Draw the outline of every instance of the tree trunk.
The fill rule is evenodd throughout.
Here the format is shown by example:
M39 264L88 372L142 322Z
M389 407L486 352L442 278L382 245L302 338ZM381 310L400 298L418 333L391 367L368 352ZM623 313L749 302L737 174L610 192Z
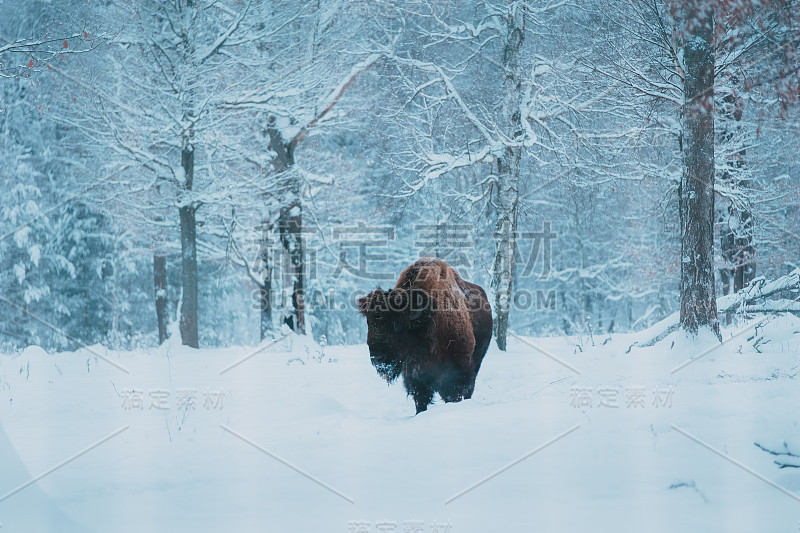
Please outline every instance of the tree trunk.
M163 343L167 338L167 282L166 259L165 255L154 254L153 258L154 272L154 287L155 303L159 340L159 345Z
M259 297L260 317L260 337L263 341L273 329L272 318L272 255L273 251L272 232L272 228L268 221L262 221L262 235L259 271L261 274L261 282L259 286L260 298Z
M734 291L737 292L742 289L756 277L755 247L753 238L754 224L752 214L749 210L743 210L739 215L739 221L741 228L741 232L737 239L736 244L738 252L738 258L739 264L737 265L736 276L734 283Z
M735 294L755 278L755 248L753 240L753 221L752 214L746 205L738 205L731 200L722 221L722 234L720 238L720 253L726 261L726 267L720 270L723 280L723 295L730 294L731 287ZM743 148L731 156L720 179L734 189L742 188L745 184L737 175L745 165L746 150ZM740 121L743 115L744 101L732 92L723 99L723 113L729 124ZM735 130L741 129L737 127L734 131L725 131L722 135L723 141L729 142L735 139Z
M721 254L726 260L726 266L720 270L723 282L723 295L734 293L738 292L755 278L756 267L754 259L755 249L753 242L753 223L752 214L746 208L741 210L734 205L730 205L723 220L723 234L720 239L721 243Z
M294 331L301 334L305 334L304 291L304 278L305 256L302 238L302 205L299 178L290 175L290 184L288 193L290 198L285 207L281 208L278 226L281 242L289 256L290 270L290 277L292 285L291 312L283 316L283 321ZM267 132L270 138L270 149L277 154L274 163L275 170L280 173L291 171L294 164L294 141L286 141L274 125L274 118L271 118L267 126Z
M290 278L292 285L292 311L284 316L284 322L292 328L292 330L300 334L305 334L304 299L304 249L302 237L302 212L299 200L281 209L279 226L283 245L289 255Z
M184 200L179 210L181 236L180 234L182 261L182 299L180 325L182 344L195 348L199 348L198 331L198 272L196 242L196 207L193 202ZM185 191L191 191L193 178L194 162L194 147L187 143L182 151L182 164L185 175Z
M680 326L686 331L695 335L700 327L709 327L719 338L719 325L716 306L713 261L714 209L714 73L715 64L713 13L706 2L692 0L686 4L686 30L684 50L685 71L684 80L684 103L682 111L682 147L683 171L679 191L681 238Z
M502 61L504 75L503 86L502 118L509 143L497 161L497 187L496 198L497 218L495 234L496 248L492 284L495 290L495 332L497 344L500 350L506 351L508 325L513 287L519 194L519 181L522 138L524 134L520 106L522 94L519 57L524 37L523 14L521 10L512 7L507 19L507 32Z

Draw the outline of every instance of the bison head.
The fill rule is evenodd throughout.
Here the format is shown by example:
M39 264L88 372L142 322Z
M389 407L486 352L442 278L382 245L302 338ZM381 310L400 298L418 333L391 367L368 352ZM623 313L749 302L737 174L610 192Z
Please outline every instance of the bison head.
M397 379L402 372L403 364L407 361L414 358L425 345L425 331L431 319L430 298L422 291L414 289L409 291L402 289L393 289L385 292L379 288L358 300L360 313L366 317L368 329L367 341L370 352L370 359L380 376L390 383Z

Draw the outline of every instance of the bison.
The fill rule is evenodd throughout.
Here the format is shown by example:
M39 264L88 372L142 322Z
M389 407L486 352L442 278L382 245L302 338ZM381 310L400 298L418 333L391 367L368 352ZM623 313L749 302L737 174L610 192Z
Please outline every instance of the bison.
M426 258L415 261L402 272L394 288L386 292L379 288L358 300L360 313L366 317L368 329L368 344L371 362L380 376L390 384L402 375L405 389L414 398L417 414L426 410L436 392L446 402L456 402L471 398L477 374L491 339L492 329L491 309L486 294L480 286L464 281L454 269L443 260Z

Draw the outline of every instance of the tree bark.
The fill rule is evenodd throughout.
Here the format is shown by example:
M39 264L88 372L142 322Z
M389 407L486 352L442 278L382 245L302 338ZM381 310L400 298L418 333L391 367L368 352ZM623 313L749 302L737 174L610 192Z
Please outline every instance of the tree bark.
M154 289L155 303L159 341L159 345L163 343L167 338L167 282L166 259L165 255L154 254L153 258L154 272Z
M682 111L682 147L683 171L679 191L681 238L680 326L687 332L696 334L701 327L709 327L719 338L719 324L716 305L713 261L714 213L714 79L715 60L714 43L714 17L709 5L701 0L692 0L686 3L686 29L684 49L685 72L684 79L684 103Z
M753 239L753 217L747 205L731 201L723 218L722 233L720 240L720 251L727 264L720 272L723 280L723 295L729 294L732 288L734 293L738 292L755 278L756 267L754 258L755 250ZM731 156L720 179L734 189L742 188L746 184L736 175L744 168L746 152L744 148ZM743 115L744 101L731 92L723 100L723 112L730 125L731 121L739 122ZM735 138L735 131L725 131L722 136L724 141L730 141Z
M292 285L291 307L292 311L284 316L284 322L297 333L305 335L305 318L304 293L305 277L304 260L305 256L302 235L302 212L299 197L297 201L281 209L279 226L283 245L289 255L290 278Z
M259 285L260 329L260 337L263 341L273 329L272 318L272 258L273 248L271 224L267 221L262 221L262 239L261 243L259 272L261 273L261 281Z
M497 219L495 232L496 248L492 284L495 290L495 334L498 347L501 351L506 351L508 325L513 287L519 195L519 180L523 131L520 107L522 95L522 83L519 57L524 37L523 16L522 10L511 6L507 19L507 34L502 56L503 77L503 90L502 117L508 142L497 162L497 180L496 199Z
M199 348L198 331L198 272L196 242L196 207L193 202L183 200L183 204L179 207L181 251L182 259L182 300L180 322L180 328L182 344L196 348ZM182 151L182 165L185 176L185 191L190 192L192 188L194 165L194 147L187 143Z
M181 310L179 325L183 345L199 348L198 320L199 310L197 250L196 227L196 213L198 206L192 197L195 160L195 135L194 124L197 118L196 102L197 72L199 67L195 51L196 29L191 25L181 30L184 51L183 62L188 70L182 85L182 91L179 96L182 106L182 114L181 121L184 129L181 134L182 145L181 158L181 165L183 172L183 197L179 197L180 236L182 263L182 287ZM194 8L194 0L187 0L187 7Z
M304 291L304 270L305 256L302 238L302 205L299 179L295 176L290 176L289 195L290 199L280 211L278 226L280 238L284 248L289 256L291 285L292 283L291 311L283 316L283 321L294 331L301 334L305 334ZM295 140L286 141L274 125L274 119L271 118L266 129L270 138L270 149L277 154L274 162L275 172L290 172L295 162L294 158Z

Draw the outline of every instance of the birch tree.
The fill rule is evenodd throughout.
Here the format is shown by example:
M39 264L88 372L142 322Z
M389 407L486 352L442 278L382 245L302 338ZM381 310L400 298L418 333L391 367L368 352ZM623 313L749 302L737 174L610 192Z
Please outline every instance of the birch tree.
M405 13L424 29L401 41L391 58L404 72L403 82L409 95L406 106L410 141L408 150L400 155L407 160L404 166L416 169L420 177L403 186L398 196L420 194L431 181L478 169L486 173L474 189L460 192L467 203L487 201L493 220L494 242L490 283L494 294L495 333L498 346L505 350L514 288L522 189L531 186L542 167L549 166L591 172L594 164L580 160L590 146L589 137L578 125L608 93L596 92L570 75L582 69L576 61L560 62L547 56L536 33L558 15L561 3L538 5L515 1L485 5L465 23L461 17L468 13L452 9L445 18L432 6L426 11ZM485 82L475 85L476 78Z
M519 3L511 3L505 18L505 37L503 45L501 68L503 75L502 110L501 114L503 134L507 141L497 160L496 195L497 219L495 236L496 246L492 285L495 291L495 332L497 345L502 351L506 350L509 313L513 292L517 227L520 187L520 168L524 135L522 109L522 74L520 60L521 50L525 34L523 5Z

